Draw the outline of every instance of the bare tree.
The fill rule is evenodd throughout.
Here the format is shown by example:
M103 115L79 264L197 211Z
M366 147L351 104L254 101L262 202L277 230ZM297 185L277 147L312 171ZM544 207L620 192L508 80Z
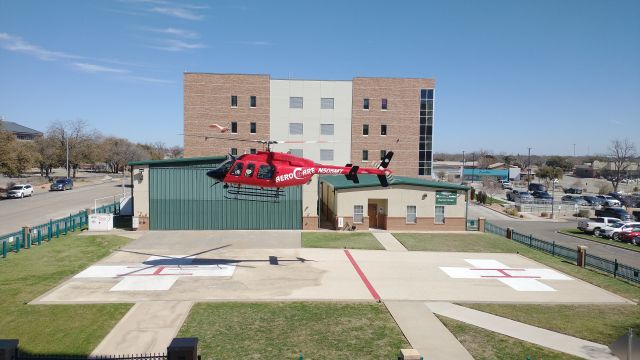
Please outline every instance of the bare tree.
M51 124L47 132L47 136L56 140L60 162L66 164L67 143L69 151L69 170L66 177L71 178L71 171L73 168L73 177L75 178L79 165L86 162L92 162L97 144L96 137L100 135L94 130L89 130L87 122L81 119L64 121L56 121Z
M482 184L484 192L489 195L489 204L491 204L492 203L495 196L502 188L502 187L499 181L494 177L486 177L482 180Z
M146 160L150 158L149 154L142 146L134 144L125 139L112 137L104 139L102 147L106 157L106 162L113 173L117 173L121 171L125 171L128 162L133 161Z
M630 139L626 138L622 140L618 139L613 140L609 146L608 159L609 163L612 168L610 168L611 176L609 177L615 193L616 191L617 193L619 184L630 165L632 160L636 157L636 149L634 144Z

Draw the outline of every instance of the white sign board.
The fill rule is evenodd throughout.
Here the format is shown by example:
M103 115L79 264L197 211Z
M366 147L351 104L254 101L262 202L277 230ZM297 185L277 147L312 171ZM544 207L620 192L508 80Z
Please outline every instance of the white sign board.
M340 230L343 226L344 228L344 218L342 217L338 217L338 227Z
M88 231L109 231L113 230L113 214L91 214L89 216Z

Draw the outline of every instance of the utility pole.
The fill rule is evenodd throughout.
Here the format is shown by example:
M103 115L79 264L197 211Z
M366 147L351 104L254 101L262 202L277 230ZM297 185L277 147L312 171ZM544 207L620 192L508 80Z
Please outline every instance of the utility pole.
M472 172L471 183L473 183L475 179L475 166L476 168L475 159L475 153L476 152L472 153Z
M462 171L461 176L461 184L465 183L464 182L464 177L465 161L465 151L462 151L463 159Z
M528 150L528 166L527 164L528 172L527 181L528 185L530 184L531 180L531 163L530 159L531 149L533 148L529 147Z
M68 136L66 139L66 157L67 179L71 178L70 177L69 159L69 145Z

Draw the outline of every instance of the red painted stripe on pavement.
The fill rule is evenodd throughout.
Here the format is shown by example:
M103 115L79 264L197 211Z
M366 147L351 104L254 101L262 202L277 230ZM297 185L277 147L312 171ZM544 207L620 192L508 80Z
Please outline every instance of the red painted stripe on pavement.
M369 291L372 296L376 301L380 301L381 300L379 295L367 278L366 276L350 253L346 248L344 252L348 258L354 268Z

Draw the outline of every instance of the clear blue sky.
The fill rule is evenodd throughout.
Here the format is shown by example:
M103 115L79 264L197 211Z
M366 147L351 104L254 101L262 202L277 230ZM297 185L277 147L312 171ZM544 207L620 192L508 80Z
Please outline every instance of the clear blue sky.
M350 79L355 76L432 77L437 80L434 151L455 152L483 149L524 154L530 146L534 154L572 154L575 142L577 155L605 152L611 138L628 136L637 141L640 130L640 0L568 0L406 1L197 1L147 0L58 1L0 0L0 116L43 131L52 120L85 119L101 133L126 137L137 142L163 141L169 145L181 144L183 112L182 72L265 73L275 78L330 79Z

